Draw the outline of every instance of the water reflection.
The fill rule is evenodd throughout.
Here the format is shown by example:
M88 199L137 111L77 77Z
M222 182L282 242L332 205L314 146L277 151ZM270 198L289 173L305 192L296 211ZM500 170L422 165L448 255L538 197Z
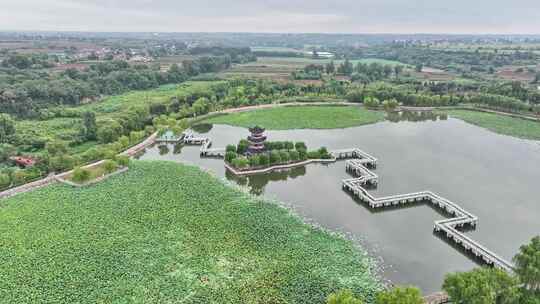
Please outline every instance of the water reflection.
M169 145L164 144L163 145L159 145L158 147L159 151L159 155L164 155L168 154L170 150L168 146Z
M270 183L268 182L286 181L289 179L294 179L298 177L306 175L306 166L300 167L294 168L284 171L268 173L269 174L260 174L248 176L237 176L233 174L227 170L225 174L227 179L233 181L239 185L248 187L251 194L256 195L262 195L265 191L265 187Z
M200 123L191 127L193 130L194 131L200 134L204 134L209 132L212 130L213 126L213 124L205 123Z
M182 150L182 148L185 146L182 144L175 144L173 148L173 154L181 154Z
M444 113L429 111L401 111L399 112L391 112L387 113L387 120L393 122L409 121L410 122L432 121L443 120L448 120L448 114Z

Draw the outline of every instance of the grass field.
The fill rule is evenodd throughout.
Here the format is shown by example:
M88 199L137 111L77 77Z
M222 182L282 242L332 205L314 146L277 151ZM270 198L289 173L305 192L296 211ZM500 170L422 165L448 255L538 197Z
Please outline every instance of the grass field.
M244 127L248 127L257 124L269 129L279 130L290 129L322 129L343 128L373 123L380 121L384 119L384 114L380 112L370 111L363 108L351 106L295 106L293 107L281 107L243 112L213 117L204 122L220 124L225 124Z
M349 241L305 224L286 210L275 204L256 200L195 168L168 162L150 162L134 161L129 171L87 188L78 189L58 184L0 201L0 256L2 261L0 303L323 303L327 294L337 289L348 288L365 297L368 303L372 303L372 295L381 287L373 277L371 259Z
M540 140L540 122L536 122L528 120L490 113L476 111L458 110L447 111L453 117L464 120L464 121L490 130L497 133L527 139L536 140Z

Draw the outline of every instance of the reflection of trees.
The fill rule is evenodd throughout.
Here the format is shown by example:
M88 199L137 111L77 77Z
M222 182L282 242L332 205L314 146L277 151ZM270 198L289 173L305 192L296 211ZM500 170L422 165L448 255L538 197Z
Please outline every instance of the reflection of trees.
M429 111L403 111L399 112L392 112L387 114L387 120L394 122L406 121L413 122L427 121L429 120L433 121L442 120L447 120L448 117L446 113L437 112Z
M263 194L266 186L269 182L274 181L286 181L289 179L293 179L306 174L306 170L305 166L302 166L285 171L277 172L273 172L265 174L260 174L248 176L237 176L226 170L226 178L237 183L237 184L242 186L246 186L250 189L250 193L255 195L259 195Z
M165 155L169 153L169 151L170 151L168 146L166 145L159 145L158 147L159 151L159 155Z
M182 144L175 144L173 148L173 154L179 154L182 152L182 148L185 146Z
M197 124L191 127L191 129L198 133L202 134L207 133L213 128L213 124L205 123L199 123L201 124Z

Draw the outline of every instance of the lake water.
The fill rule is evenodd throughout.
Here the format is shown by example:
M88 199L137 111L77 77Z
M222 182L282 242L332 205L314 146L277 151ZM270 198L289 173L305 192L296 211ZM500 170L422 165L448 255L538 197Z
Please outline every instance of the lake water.
M379 162L375 171L379 176L379 187L370 192L377 196L430 190L457 203L480 218L478 228L466 234L507 260L511 259L521 245L540 233L540 143L499 135L456 119L450 118L444 120L385 122L346 129L267 131L268 141L286 140L303 141L312 149L325 146L330 150L357 147L378 158ZM345 161L327 165L315 164L285 172L241 178L234 177L226 172L221 159L200 159L198 146L170 146L149 148L140 159L159 159L191 163L210 170L217 175L247 186L252 193L286 202L300 214L327 228L352 235L372 256L382 260L382 277L398 285L417 285L426 293L440 290L444 275L449 272L470 270L478 264L432 233L434 220L444 217L435 210L426 205L376 212L357 202L341 188L341 180L350 177L345 171ZM247 137L248 131L243 128L220 125L196 127L197 132L212 139L214 147L223 147Z

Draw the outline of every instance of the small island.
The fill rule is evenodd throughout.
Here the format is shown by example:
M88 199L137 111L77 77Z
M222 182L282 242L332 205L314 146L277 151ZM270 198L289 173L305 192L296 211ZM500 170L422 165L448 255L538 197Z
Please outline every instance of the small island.
M226 147L225 160L226 167L235 174L247 174L254 173L269 172L273 170L291 168L304 165L315 161L324 162L331 162L335 161L334 157L329 153L325 146L315 150L309 151L304 142L281 141L267 141L264 128L260 126L254 126L249 128L250 134L247 139L243 139L236 145L231 144Z

